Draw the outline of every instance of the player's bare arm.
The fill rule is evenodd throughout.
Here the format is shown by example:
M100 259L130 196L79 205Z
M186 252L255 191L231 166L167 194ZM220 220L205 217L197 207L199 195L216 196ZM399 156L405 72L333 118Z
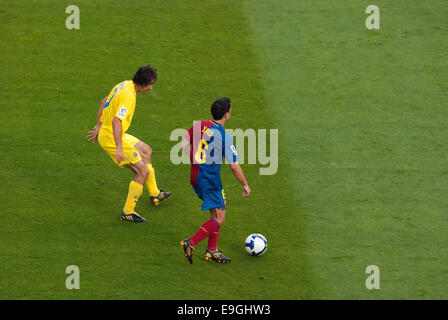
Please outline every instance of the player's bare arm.
M241 184L243 187L243 191L242 196L245 197L249 196L251 190L247 182L243 172L242 169L238 163L239 162L235 162L231 164L230 163L230 167L232 171L232 172L237 179Z
M97 141L99 131L101 127L101 121L100 121L103 111L105 105L107 100L107 96L102 100L101 101L100 106L98 111L97 116L96 124L92 130L88 132L88 137L87 135L88 141L92 141L92 145L93 144Z
M114 118L112 122L113 134L113 135L116 145L116 149L115 158L117 162L117 165L119 165L121 161L125 161L125 156L123 151L122 140L122 122L119 118L115 117Z

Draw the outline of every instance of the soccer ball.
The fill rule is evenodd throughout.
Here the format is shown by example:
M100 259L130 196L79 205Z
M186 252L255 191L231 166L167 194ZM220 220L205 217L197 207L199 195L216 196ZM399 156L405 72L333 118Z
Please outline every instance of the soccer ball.
M267 241L265 237L263 235L255 233L248 236L245 241L245 246L246 252L250 255L255 256L259 256L263 254L266 251L267 247Z

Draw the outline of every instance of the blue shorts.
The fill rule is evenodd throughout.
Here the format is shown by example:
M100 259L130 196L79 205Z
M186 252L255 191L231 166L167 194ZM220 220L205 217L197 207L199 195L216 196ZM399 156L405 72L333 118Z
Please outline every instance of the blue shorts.
M217 208L221 210L226 210L226 200L225 193L223 188L216 190L205 190L201 188L198 186L192 188L194 189L194 190L200 199L203 200L202 207L201 205L202 210L209 210L215 208Z

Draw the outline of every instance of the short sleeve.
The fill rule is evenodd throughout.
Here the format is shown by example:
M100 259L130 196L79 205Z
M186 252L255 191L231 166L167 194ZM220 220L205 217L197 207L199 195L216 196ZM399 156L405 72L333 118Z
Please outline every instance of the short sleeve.
M238 154L236 149L233 143L233 137L229 134L226 131L225 136L224 143L225 157L226 161L231 164L234 163L239 160Z
M129 98L120 96L117 98L119 98L117 112L116 111L115 117L119 118L120 120L124 120L129 113L131 113L131 108L135 107L134 106L132 102Z

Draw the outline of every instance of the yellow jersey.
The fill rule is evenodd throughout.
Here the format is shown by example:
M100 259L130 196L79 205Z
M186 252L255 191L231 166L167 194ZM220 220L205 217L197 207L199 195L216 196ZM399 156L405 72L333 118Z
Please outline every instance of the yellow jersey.
M100 120L102 124L101 128L113 134L112 123L113 118L116 117L122 121L122 135L124 135L130 126L135 109L136 99L136 94L133 81L130 80L124 81L118 84L112 89L107 98Z

